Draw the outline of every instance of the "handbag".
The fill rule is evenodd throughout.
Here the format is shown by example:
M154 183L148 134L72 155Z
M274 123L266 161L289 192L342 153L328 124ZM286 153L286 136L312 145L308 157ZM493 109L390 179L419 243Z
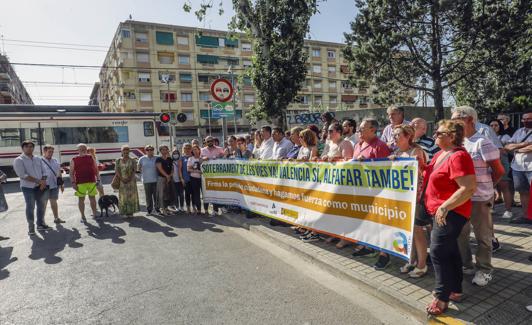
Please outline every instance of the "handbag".
M56 175L56 182L58 186L62 186L64 185L64 181L62 177ZM42 160L52 172L55 176L55 172L52 168L46 161L47 160L43 159Z
M120 187L120 179L116 173L113 178L111 183L111 187L115 190L118 190Z

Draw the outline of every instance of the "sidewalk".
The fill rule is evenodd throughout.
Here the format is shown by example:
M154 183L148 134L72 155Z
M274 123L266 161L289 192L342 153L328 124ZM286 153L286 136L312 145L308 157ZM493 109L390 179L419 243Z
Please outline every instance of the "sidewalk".
M495 268L492 281L484 289L471 284L472 276L464 275L464 287L465 299L462 303L452 304L445 316L434 319L436 323L458 324L463 323L486 324L532 324L532 314L526 310L525 306L532 303L532 262L528 262L528 256L532 254L532 225L511 225L501 219L503 205L496 205L494 214L495 232L503 248L493 254L493 264ZM399 268L406 262L392 257L392 264L384 271L377 271L372 267L377 258L351 258L353 250L351 246L340 250L322 241L311 243L304 243L294 234L290 227L270 227L268 218L247 219L243 214L226 214L228 219L274 242L280 246L309 260L320 265L337 276L355 282L365 291L412 314L420 319L426 319L425 307L432 299L431 293L434 283L434 274L431 268L428 275L420 279L411 279L399 272ZM520 208L514 208L514 215L520 215ZM471 242L474 246L474 237Z

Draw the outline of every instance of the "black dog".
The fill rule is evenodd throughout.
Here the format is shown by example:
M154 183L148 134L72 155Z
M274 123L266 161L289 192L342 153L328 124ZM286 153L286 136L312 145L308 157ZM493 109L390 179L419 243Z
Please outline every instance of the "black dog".
M117 208L119 202L117 196L113 195L104 195L99 198L98 203L101 212L101 216L103 216L103 210L105 210L105 214L107 218L108 216L108 212L109 208L113 207L113 212L115 212Z

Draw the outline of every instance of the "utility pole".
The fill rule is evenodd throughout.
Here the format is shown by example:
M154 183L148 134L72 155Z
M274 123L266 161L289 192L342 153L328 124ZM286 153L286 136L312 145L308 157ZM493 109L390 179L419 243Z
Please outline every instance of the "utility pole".
M229 67L228 72L230 73L231 79L231 84L233 88L233 96L232 100L233 104L234 120L234 135L238 134L237 133L237 128L236 109L236 88L234 82L234 75L232 69L232 63Z
M167 74L163 75L162 77L163 83L164 81L167 85L167 92L166 96L165 96L168 103L168 113L172 116L171 112L170 95L170 74L168 71ZM169 131L170 139L170 151L172 151L174 146L173 144L174 140L175 132L175 127L176 123L174 119L175 115L173 119L172 117L169 123L170 125L170 133Z

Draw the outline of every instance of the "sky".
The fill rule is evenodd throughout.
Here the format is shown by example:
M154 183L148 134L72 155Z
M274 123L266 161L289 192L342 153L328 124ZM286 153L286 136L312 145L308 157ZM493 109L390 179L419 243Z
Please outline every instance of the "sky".
M223 0L225 15L219 16L216 10L212 10L205 21L199 22L193 13L185 13L182 9L183 0L25 0L1 0L0 19L0 52L7 54L11 63L32 63L90 65L101 65L119 23L127 20L130 14L134 20L222 30L227 30L227 24L232 14L231 0ZM87 105L94 82L98 81L99 69L85 68L40 67L19 65L14 65L17 74L24 83L35 104L47 105ZM349 30L349 25L356 15L354 0L328 0L321 3L319 8L320 12L311 19L310 39L337 42L344 42L343 33ZM197 8L201 0L192 0L193 8Z

